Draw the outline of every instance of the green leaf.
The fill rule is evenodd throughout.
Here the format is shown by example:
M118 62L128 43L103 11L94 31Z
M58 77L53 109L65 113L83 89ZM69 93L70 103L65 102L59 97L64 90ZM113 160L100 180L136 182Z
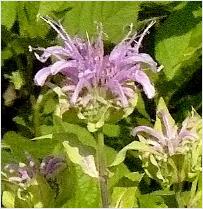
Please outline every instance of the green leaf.
M1 55L2 61L1 65L4 66L5 60L11 59L14 55L15 57L15 61L20 60L16 57L19 55L25 53L25 51L27 51L28 44L27 44L25 39L21 38L16 34L6 31L4 27L3 26L2 35L2 42L5 43L6 46L2 49L2 53ZM18 68L20 71L22 67L18 66ZM17 64L20 65L20 63Z
M77 124L81 124L81 119L79 119L78 114L78 112L76 108L70 108L68 111L64 112L64 114L62 116L63 121L68 123Z
M4 165L8 163L13 162L15 161L14 157L11 153L9 148L3 148L2 146L1 151L1 158L2 168L3 166Z
M168 207L164 202L164 200L161 196L157 196L152 194L143 194L145 195L140 195L139 198L139 207L144 208L168 208Z
M58 141L46 137L38 140L32 141L31 140L20 135L12 131L10 131L5 134L3 138L3 142L7 145L8 145L11 151L11 153L15 159L19 161L23 161L26 160L25 152L26 152L30 153L33 157L37 159L45 156L51 154L54 150L55 147L58 143Z
M2 203L5 208L14 208L15 204L15 194L13 192L9 191L3 191L2 198Z
M177 206L176 198L175 197L175 192L173 191L171 191L167 189L165 190L159 190L152 192L149 194L147 194L152 196L159 197L156 199L159 199L160 196L163 200L160 201L163 201L164 199L164 204L165 204L170 208L176 208ZM154 201L157 202L159 201Z
M67 9L69 4L66 2L60 1L62 2L56 1L58 2L51 2L41 1L40 4L38 14L39 15L43 16L50 15L50 14L53 15L53 12L60 11Z
M69 158L74 164L78 164L86 174L92 177L98 178L98 172L96 168L94 157L94 153L93 150L86 146L86 147L83 145L78 141L75 140L77 139L69 139L68 141L64 141L63 144L64 147Z
M194 53L197 49L201 47L201 40L200 36L201 32L201 25L200 27L201 17L194 17L193 11L197 11L202 9L195 2L188 2L185 7L172 13L159 29L157 33L156 40L156 48L155 46L156 57L160 64L164 65L164 69L163 71L166 76L167 80L172 80L181 68L181 65L184 61L189 59ZM184 78L184 73L183 76Z
M131 207L129 208L135 207L136 204L137 206L137 200L136 196L139 194L138 185L142 178L144 174L141 174L137 172L129 172L122 177L113 189L113 191L111 201L111 207L117 207L121 208L126 207Z
M151 193L150 194L158 196L166 196L175 195L175 192L174 191L166 190L159 190L155 191Z
M43 125L41 125L40 128L40 132L42 136L44 135L48 135L53 133L53 126Z
M46 134L48 135L44 135L37 137L36 137L31 140L35 141L34 140L47 139L52 139L53 138L53 134Z
M114 208L132 208L134 207L135 199L136 189L133 187L114 187L112 196L111 201L111 207Z
M118 184L118 183L121 178L129 173L129 171L126 165L122 163L121 164L115 167L114 167L109 168L109 172L108 186L110 190L113 189L114 186ZM104 150L106 157L106 162L107 168L112 163L115 158L117 154L117 152L112 148L108 146L106 146L105 145Z
M118 165L124 161L126 154L127 151L132 150L136 150L148 152L152 152L152 153L154 152L150 147L143 143L138 141L135 141L131 143L126 146L120 151L119 152L116 157L114 161L110 166L114 166Z
M17 197L20 195L16 195L15 200L15 208L32 208L33 206L34 205L30 202L30 198L29 193L26 192L25 196L24 196L21 198Z
M109 124L104 124L104 126L102 128L103 133L107 136L110 137L118 137L120 134L120 129L119 125Z
M104 31L108 36L110 41L115 42L121 40L124 34L124 27L129 26L132 22L136 23L139 7L139 2L76 2L72 2L68 4L73 9L66 13L63 23L64 27L67 28L68 33L75 34L80 34L84 36L88 32L91 37L96 30L96 26L94 22L102 22L104 27Z
M141 94L139 93L136 106L137 111L143 115L146 119L150 119L150 117L148 113L146 112L145 108L145 104Z
M75 134L82 143L82 144L93 147L96 147L96 141L92 134L85 128L80 126L76 124L72 124L64 122L58 117L56 116L54 116L54 132L57 133L66 133Z
M49 114L55 111L57 102L56 101L53 97L48 97L44 103L43 109L43 113L45 114Z
M22 41L26 41L22 38L19 38L19 36L12 34L10 38L13 39L8 41L10 42L6 43L8 45L3 49L2 54L2 59L7 60L5 59L10 59L13 55L17 55L22 54L25 52L25 47L28 47L26 46L28 45L25 46L26 42L22 43ZM9 34L4 34L1 36L6 36Z
M16 124L26 127L27 124L25 120L22 116L17 116L13 118L13 120Z
M2 67L4 64L4 60L10 59L13 55L13 54L9 48L4 48L1 53L2 65L1 63Z
M35 183L32 183L36 185L31 185L28 189L28 191L31 195L31 201L33 204L35 209L36 208L46 208L53 207L54 205L54 193L48 184L43 177L39 176L37 176L36 181Z
M74 180L74 188L69 188L69 192L70 190L73 194L73 198L72 198L66 202L63 206L63 208L97 208L101 207L100 202L100 194L98 182L95 178L92 178L82 172L79 166L76 166L75 168L76 172L75 174L75 178L72 179L73 182Z
M46 35L49 29L47 25L46 27L44 22L43 24L42 21L37 21L37 16L39 8L40 2L18 2L17 12L20 29L20 34L21 36L34 38L35 37L42 37Z
M75 168L71 167L69 162L68 164L68 168L67 168L56 177L56 181L58 185L58 191L54 207L59 208L61 208L69 199L74 198L75 185L75 181L76 175L75 177L76 171L75 173Z
M24 84L24 79L21 72L19 71L15 71L10 74L12 75L8 75L6 74L4 75L6 79L7 77L11 83L13 83L16 90L20 90L21 88Z
M55 111L55 114L60 117L68 110L69 110L70 107L67 96L61 89L60 87L54 84L50 83L48 85L53 91L54 92L57 94L58 98L58 102L59 104L57 108L56 107L57 111Z
M1 20L1 24L6 26L9 30L12 27L15 21L16 17L16 6L17 2L12 1L8 2L4 1L3 3L2 1L1 8L2 13Z

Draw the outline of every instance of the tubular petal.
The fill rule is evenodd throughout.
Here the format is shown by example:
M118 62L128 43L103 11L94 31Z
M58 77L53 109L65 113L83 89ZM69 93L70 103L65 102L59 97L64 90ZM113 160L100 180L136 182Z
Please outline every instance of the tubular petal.
M130 56L126 58L122 61L122 64L136 64L142 62L140 63L144 63L150 66L151 69L155 72L157 72L157 63L152 59L150 55L144 53L141 53L137 54Z
M43 86L48 76L51 75L51 69L50 67L46 67L37 72L37 74L35 75L34 82L37 84L35 85Z
M132 79L133 79L142 85L143 89L145 93L149 99L153 98L155 95L155 91L154 87L151 83L148 77L144 72L140 70L136 70L132 77Z
M154 137L155 138L163 145L165 144L165 140L163 136L159 133L150 127L144 126L137 126L139 127L135 127L132 132L132 135L135 136L140 132L143 132L149 135Z
M51 67L51 71L52 75L54 75L62 71L63 70L67 69L68 68L73 68L77 67L77 62L74 60L67 61L63 60L62 61L58 61L54 63Z
M124 108L125 107L128 105L128 101L126 97L122 88L122 87L117 80L111 80L109 83L108 87L115 93L120 97L121 102Z
M83 78L81 78L78 83L74 92L71 98L71 103L75 104L77 100L78 96L80 92L84 87L88 87L89 85L88 81L87 81Z
M30 47L32 51L33 50L38 51L43 51L43 54L42 55L38 55L36 52L34 53L36 57L39 61L43 63L46 62L49 57L52 56L56 57L58 60L62 60L64 58L71 57L71 55L69 51L64 49L63 47L59 46L51 46L53 47L49 47L45 49L46 48L37 47L39 48L34 48Z
M177 132L176 128L171 125L166 112L162 111L162 112L157 113L158 117L161 119L165 129L164 131L166 135L166 137L170 139L171 138L175 138L177 134Z

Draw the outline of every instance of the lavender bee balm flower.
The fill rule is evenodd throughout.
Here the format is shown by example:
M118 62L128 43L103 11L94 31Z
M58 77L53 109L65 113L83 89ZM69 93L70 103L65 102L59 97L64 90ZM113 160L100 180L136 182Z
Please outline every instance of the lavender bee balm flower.
M161 69L157 67L157 63L147 54L143 53L139 53L139 49L144 36L146 35L149 29L154 23L153 21L144 31L140 36L134 35L130 37L131 32L116 46L114 48L110 54L104 55L103 37L102 24L98 25L97 29L98 33L98 38L94 41L90 41L87 34L87 40L83 40L77 37L72 38L66 33L61 24L54 21L47 17L40 17L45 21L58 33L63 42L63 46L54 46L46 48L34 48L30 47L30 50L43 51L41 56L35 52L35 55L38 60L45 63L49 57L54 57L56 61L51 65L40 70L35 76L35 83L40 86L48 84L47 80L49 76L55 75L59 73L63 75L63 79L60 84L57 84L67 96L70 107L78 108L80 117L91 123L96 123L100 120L105 120L106 113L110 107L111 107L117 110L123 109L125 113L126 108L132 107L128 114L131 113L136 103L138 89L134 82L141 84L143 90L149 99L153 98L155 94L155 90L142 66L146 66L155 72L157 72ZM99 115L97 110L100 110Z

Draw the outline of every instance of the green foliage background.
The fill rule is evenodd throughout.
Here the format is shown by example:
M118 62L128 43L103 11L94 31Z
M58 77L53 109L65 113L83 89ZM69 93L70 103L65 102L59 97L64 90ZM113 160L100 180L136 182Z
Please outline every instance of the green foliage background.
M16 2L9 2L3 1L1 5L2 13L1 22L2 42L1 65L2 81L2 134L5 147L2 151L2 164L14 161L22 161L26 159L21 149L28 151L37 159L52 153L58 154L62 153L61 142L61 133L66 133L68 138L70 133L76 135L80 143L95 148L95 139L86 129L73 121L63 122L53 116L54 107L58 101L55 95L44 87L42 90L34 85L33 78L35 74L42 66L28 50L28 45L45 47L56 44L58 40L55 33L37 16L42 15L48 15L56 19L60 19L67 32L73 35L85 36L86 30L90 36L95 36L95 21L104 23L104 32L109 36L105 41L106 51L111 50L127 32L129 24L133 22L135 30L141 30L151 20L156 20L155 26L150 30L150 34L145 37L141 50L151 55L164 69L159 73L150 75L156 87L157 93L155 99L148 101L144 94L140 93L137 107L131 116L115 125L107 125L102 129L106 136L105 141L110 161L112 161L116 152L134 140L129 134L132 127L139 125L152 125L155 118L156 105L160 96L164 98L170 111L177 122L182 122L193 106L201 115L202 101L202 92L201 88L202 78L201 61L202 49L202 13L201 2L141 2L42 2ZM124 164L118 169L115 179L110 180L110 184L112 195L112 208L116 205L120 193L124 195L119 207L177 207L174 201L173 194L153 193L153 191L161 189L160 185L145 176L141 178L132 178L127 175L131 172L143 172L139 159L134 154L129 152ZM71 196L69 191L70 181L61 184L59 179L60 194L56 198L55 207L99 207L99 201L97 184L89 177L83 174L79 167L74 165L71 173L67 174L77 182L73 187L74 195ZM40 93L47 98L37 107L37 98ZM31 141L36 136L53 134L53 136ZM123 178L127 178L131 186L123 187ZM138 197L135 201L134 196Z

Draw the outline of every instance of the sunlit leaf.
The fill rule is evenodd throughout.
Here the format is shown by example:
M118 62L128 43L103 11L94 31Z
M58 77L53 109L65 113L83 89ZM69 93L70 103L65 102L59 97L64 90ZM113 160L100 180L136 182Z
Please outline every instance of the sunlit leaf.
M58 133L66 133L75 134L81 142L85 145L93 147L96 147L96 141L92 134L85 128L80 126L81 125L73 124L60 121L62 120L58 117L54 117L55 124L54 129L55 132Z
M8 132L4 135L3 140L6 145L9 145L11 152L12 155L15 156L16 160L22 161L26 160L25 152L26 153L27 152L31 154L34 158L39 158L48 155L52 153L55 147L58 143L58 141L50 139L47 136L46 138L40 137L42 138L34 141L31 141L31 140L22 136L21 135L11 131L9 132Z
M114 161L110 166L114 166L118 165L124 161L126 154L127 151L130 150L136 150L150 152L154 152L150 147L143 143L138 141L135 141L131 143L126 146L120 151L119 152L116 157Z
M75 169L76 169L75 178L71 180L74 181L74 185L73 190L70 188L71 192L72 190L73 192L73 198L67 201L63 206L63 208L68 208L66 207L73 208L83 208L81 207L90 208L97 208L101 207L100 199L100 195L99 186L97 179L90 177L82 172L79 166L76 166Z
M63 142L63 146L64 146L68 156L71 161L75 164L77 164L81 166L81 167L84 172L85 173L92 177L98 178L98 172L96 168L94 155L93 154L89 148L82 146L80 145L82 144L77 144L77 143L75 139L75 143L69 141L65 141Z
M67 28L67 31L72 34L77 34L77 33L81 34L85 36L86 30L91 36L96 30L96 26L95 22L102 22L104 26L104 32L109 36L108 40L113 41L111 42L116 42L122 38L124 34L124 28L128 26L132 23L136 23L139 6L139 2L70 2L70 7L73 7L70 11L66 13L63 23L64 27Z
M54 2L55 1L51 2L41 1L40 4L38 12L38 15L44 16L52 14L53 16L53 12L65 10L68 6L69 5L68 2L62 2L64 1L58 2L60 1Z
M191 56L197 48L201 47L201 37L197 34L201 34L201 29L200 24L201 18L193 15L192 11L201 10L201 8L196 4L189 2L185 7L172 13L159 29L157 33L156 40L156 46L155 50L156 52L156 56L158 60L164 67L164 72L168 80L171 80L176 75L178 70L180 70L182 62L190 58ZM187 19L187 21L184 20Z
M143 176L144 175L137 172L129 172L121 178L117 184L113 189L113 191L111 199L111 207L120 208L131 208L136 206L137 204L137 197L139 193L138 185L141 180Z
M120 127L117 125L109 124L105 124L102 129L103 133L108 136L111 137L118 137L120 133Z
M24 84L24 79L21 72L19 71L14 71L14 73L13 71L11 75L9 75L5 74L4 76L10 80L10 82L14 84L15 89L19 90Z
M3 191L2 198L2 203L5 208L14 208L15 202L15 194L13 192L9 191Z
M40 2L18 2L18 4L17 11L19 24L20 28L20 32L21 36L34 38L32 37L38 37L45 36L49 29L49 28L44 25L46 24L38 21L37 20L37 16L39 8Z
M111 207L114 208L133 208L135 201L135 197L136 191L134 187L115 187L113 191L112 198Z
M16 8L17 2L11 1L12 2L5 1L1 3L1 12L2 10L1 17L1 21L2 25L5 25L9 30L12 27L15 21L16 17Z
M151 194L143 194L145 195L141 195L139 198L139 207L144 208L168 208L168 206L164 203L164 199L160 196L158 196Z

